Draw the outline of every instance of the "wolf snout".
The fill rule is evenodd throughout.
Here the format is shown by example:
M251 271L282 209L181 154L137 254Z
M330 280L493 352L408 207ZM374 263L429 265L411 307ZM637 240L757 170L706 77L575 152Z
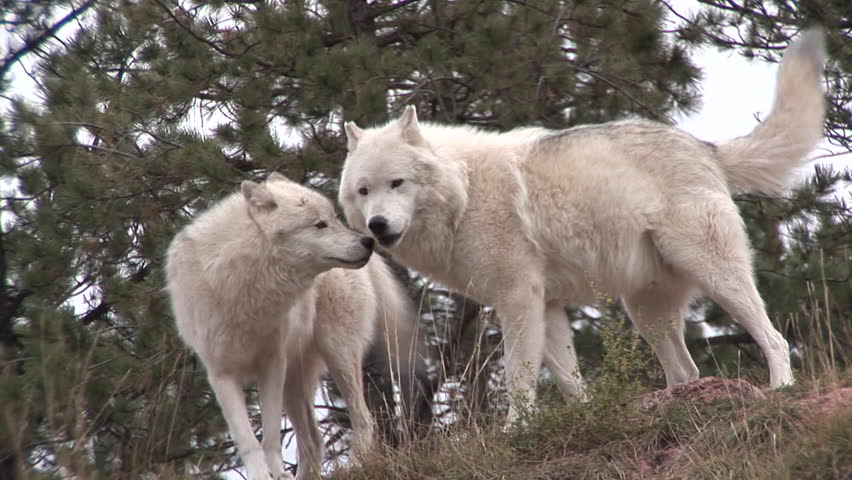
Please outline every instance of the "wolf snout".
M361 237L360 242L366 249L371 250L373 249L374 245L374 239L368 236L365 236Z
M379 215L377 215L370 218L367 225L369 229L382 246L389 247L397 243L401 237L402 233L400 232L395 233L391 231L386 217Z
M370 218L368 225L369 230L376 235L380 235L384 234L388 227L388 221L386 217L379 215Z

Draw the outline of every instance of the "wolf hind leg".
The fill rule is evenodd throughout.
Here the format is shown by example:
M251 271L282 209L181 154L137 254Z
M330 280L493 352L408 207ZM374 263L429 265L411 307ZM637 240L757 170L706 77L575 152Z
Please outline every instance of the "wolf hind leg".
M319 375L319 365L310 358L303 358L296 362L289 362L284 386L283 397L284 411L293 426L297 442L298 460L297 479L302 480L320 478L323 450L322 437L316 419L314 409L314 396Z
M363 353L357 348L352 348L342 341L337 343L336 347L333 351L330 345L323 347L323 358L336 385L339 389L346 403L351 418L353 434L352 447L355 461L363 461L371 451L374 443L375 424L366 403L364 391L362 359Z
M770 321L754 280L748 239L736 206L727 195L707 193L702 197L691 196L690 200L669 215L669 221L654 233L654 241L664 260L678 272L698 286L745 328L761 349L767 360L770 376L770 387L775 388L791 384L794 380L791 369L788 343Z
M559 388L567 400L586 400L586 386L579 370L573 334L569 320L566 315L563 306L558 304L552 304L547 306L545 311L546 333L544 359L544 364L553 376Z
M699 377L699 371L687 349L684 338L684 314L692 294L691 289L682 282L665 282L665 284L653 284L623 298L629 317L641 335L651 346L662 366L665 373L668 388L695 380Z

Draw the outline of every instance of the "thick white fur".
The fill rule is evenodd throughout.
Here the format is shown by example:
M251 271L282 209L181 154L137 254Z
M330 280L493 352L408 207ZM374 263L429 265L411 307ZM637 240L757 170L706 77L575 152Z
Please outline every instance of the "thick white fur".
M377 333L400 362L404 362L413 332L413 313L405 294L383 260L361 241L362 236L340 224L330 200L275 173L263 185L245 181L241 191L229 196L199 216L176 236L168 250L167 271L168 289L181 338L200 356L251 480L293 478L283 470L280 433L282 407L296 430L299 459L298 478L318 478L324 446L314 417L313 400L320 373L326 366L344 397L351 415L354 433L353 446L357 458L372 447L374 424L364 400L361 369L362 357ZM249 382L258 383L263 425L263 445L253 434L242 387ZM328 227L316 228L322 220Z
M543 362L554 375L567 397L584 397L584 384L577 370L571 330L563 312L564 305L592 304L600 293L620 297L641 334L653 345L671 387L697 378L699 373L686 348L683 335L683 312L694 295L704 292L737 319L753 337L767 358L772 388L793 383L786 340L770 323L752 277L751 254L742 220L731 197L732 190L776 192L821 137L824 104L819 82L823 61L822 31L812 30L791 46L781 66L774 110L751 135L717 145L705 143L673 127L645 121L626 121L555 131L531 128L495 133L465 127L419 124L413 107L387 126L363 130L351 123L346 125L350 151L343 170L339 199L352 226L366 230L371 220L384 216L388 230L372 234L403 263L498 310L504 331L507 381L514 392L508 420L518 417L518 401L534 402L536 377Z

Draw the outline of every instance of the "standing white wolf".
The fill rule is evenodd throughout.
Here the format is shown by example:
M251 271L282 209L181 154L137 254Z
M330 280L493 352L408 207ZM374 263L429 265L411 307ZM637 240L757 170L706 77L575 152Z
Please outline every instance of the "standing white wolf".
M167 287L181 337L200 357L251 480L293 478L283 467L280 432L282 405L296 432L299 461L298 479L319 476L323 445L314 415L313 400L323 363L329 370L347 404L352 420L354 453L361 456L371 448L374 425L363 396L362 357L377 333L394 354L394 361L405 373L409 346L414 333L413 312L406 295L380 256L372 256L373 238L364 237L340 224L330 200L273 172L264 184L244 181L240 190L201 214L173 239L167 254ZM261 405L263 444L257 440L251 427L242 386L257 381Z
M819 83L823 64L823 33L812 29L791 45L779 69L775 104L769 117L750 134L721 144L705 143L674 127L646 121L625 121L553 131L533 127L496 134L466 127L419 124L413 106L406 109L401 118L382 127L363 130L350 122L346 126L349 153L342 174L339 198L351 226L368 231L401 262L496 309L503 327L507 382L512 394L509 421L518 417L518 399L532 403L535 398L535 384L542 361L554 375L563 393L569 397L584 397L584 384L578 372L572 334L563 306L593 303L598 292L621 298L639 332L653 345L670 387L696 379L699 373L683 341L683 314L690 300L700 292L708 295L743 325L760 347L768 361L772 388L793 383L787 342L771 324L752 277L751 254L743 222L731 197L731 191L777 192L820 140L825 106Z

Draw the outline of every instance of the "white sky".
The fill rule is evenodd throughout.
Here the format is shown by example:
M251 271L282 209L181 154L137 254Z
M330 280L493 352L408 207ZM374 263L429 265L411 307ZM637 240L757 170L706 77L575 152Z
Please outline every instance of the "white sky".
M759 59L749 60L732 51L721 51L712 47L706 47L693 53L692 59L705 75L701 84L702 98L702 108L693 115L676 117L676 125L699 139L712 142L730 139L747 134L758 125L758 118L765 119L772 106L775 89L777 65ZM852 151L840 156L819 160L813 163L829 163L837 167L852 167ZM671 3L680 14L685 15L699 9L700 5L691 0L672 0ZM840 150L823 141L811 157ZM801 168L801 174L808 177L813 171L812 165Z
M776 65L760 61L750 62L732 52L726 52L705 48L695 57L695 61L704 73L704 79L701 85L702 95L702 108L694 115L677 117L677 123L679 127L703 140L712 141L725 140L746 134L758 125L755 114L763 118L771 108L774 92Z
M678 127L699 138L710 142L725 140L747 134L758 125L758 118L764 119L771 109L775 90L777 65L760 60L750 61L732 52L724 52L706 47L694 59L704 73L704 79L701 85L703 105L698 113L688 116L681 116L676 119ZM852 152L841 156L816 161L815 163L830 163L837 167L852 167ZM813 155L819 155L839 150L823 141ZM810 175L813 171L809 165L801 169L802 175Z

